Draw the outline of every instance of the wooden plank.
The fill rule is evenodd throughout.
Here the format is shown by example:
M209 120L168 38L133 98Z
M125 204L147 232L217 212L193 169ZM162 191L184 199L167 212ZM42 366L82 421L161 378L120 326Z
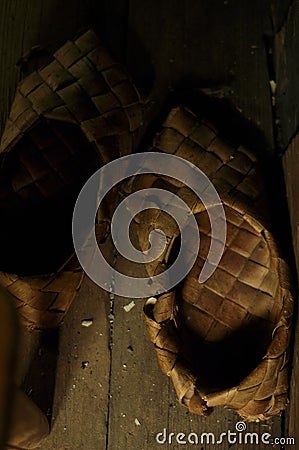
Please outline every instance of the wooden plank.
M150 344L146 336L142 313L143 300L134 299L136 306L129 312L125 312L124 306L130 303L130 299L116 296L113 303L112 318L113 322L112 347L112 358L110 394L110 405L108 439L108 445L107 449L112 450L127 448L138 449L153 448L154 439L153 435L157 426L155 418L159 417L160 424L167 420L168 410L168 395L164 395L164 389L169 392L169 385L158 369L158 364L154 357ZM132 265L122 258L118 258L116 269L130 276L136 275L136 266ZM142 276L142 271L139 267L137 275ZM145 361L152 361L146 368Z
M1 104L0 119L0 131L2 132L5 120L6 120L15 92L15 88L19 78L19 70L16 64L23 51L23 36L25 24L26 22L27 2L20 2L16 0L8 2L1 2L0 7L0 56L1 54L0 65L1 82L0 85L0 100Z
M283 25L288 15L289 9L292 3L292 0L272 0L271 3L271 18L273 29L275 33L279 32Z
M299 168L299 154L298 150L299 144L298 135L293 142L289 146L283 158L288 201L290 212L292 232L293 244L297 267L297 274L299 270L299 200L298 196L299 188L298 172ZM299 366L299 336L298 313L297 309L297 315L294 319L295 323L294 347L292 356L292 374L290 388L290 406L287 419L285 434L290 437L294 437L296 442L299 442L299 431L298 427L299 407L299 384L298 380ZM291 449L292 445L287 448Z
M277 88L276 89L276 113L277 135L277 142L280 152L286 151L285 150L298 129L299 123L299 111L298 106L299 94L298 77L299 65L298 58L294 55L298 55L299 49L299 40L297 31L299 23L299 3L296 1L290 5L286 19L281 29L275 36L275 67Z
M137 0L132 0L130 5L128 54L127 63L130 72L141 87L149 92L149 106L147 110L144 123L149 124L154 119L161 117L161 113L165 108L165 102L171 95L176 99L178 92L193 92L200 89L205 92L224 97L235 105L248 120L252 121L265 136L269 146L273 148L272 113L271 108L268 66L265 50L264 31L269 29L269 3L256 1L216 1L202 2L186 0L174 3L168 0L162 2L143 2L142 6Z
M109 328L106 321L109 309L109 296L86 277L81 289L70 310L61 329L59 351L57 362L54 404L52 420L52 429L50 435L40 446L40 450L65 449L63 450L96 449L104 449L106 446L108 399L110 364L109 345ZM82 320L92 319L92 325L87 328L82 325ZM40 389L45 389L41 380Z
M117 60L124 63L126 59L128 26L127 19L129 8L129 0L104 0L100 1L94 0L90 0L87 7L89 18L89 22L100 37Z
M137 300L135 308L127 314L122 307L131 301L116 296L114 308L115 318L114 323L112 355L111 388L108 443L108 449L113 450L126 448L137 449L154 448L154 433L158 430L157 416L161 424L167 422L168 406L168 395L164 395L164 390L169 391L169 383L162 375L157 366L157 362L144 332L144 325L142 315L142 301ZM151 361L150 365L145 365L145 361Z
M299 125L298 108L299 95L298 82L298 73L299 67L296 55L298 54L299 46L298 32L297 32L299 16L299 3L296 1L291 3L284 13L284 21L281 22L281 26L275 37L275 51L274 56L276 79L277 84L276 91L276 116L278 148L279 152L285 152L283 156L283 165L292 233L293 248L297 267L297 274L299 269L299 205L298 194L299 184L298 180L299 160L298 147L299 143L297 134ZM299 344L299 337L298 310L294 322L294 346L291 353L292 361L292 373L290 389L290 405L285 426L285 435L288 437L294 437L297 444L299 440L299 432L297 424L299 415L299 386L298 382L299 364L298 352ZM292 448L291 444L287 448Z

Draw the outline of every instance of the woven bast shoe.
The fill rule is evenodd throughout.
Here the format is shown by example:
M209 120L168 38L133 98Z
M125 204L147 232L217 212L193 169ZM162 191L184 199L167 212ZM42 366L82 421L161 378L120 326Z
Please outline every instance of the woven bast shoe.
M211 227L208 215L202 203L188 187L179 181L168 177L148 175L133 178L130 182L131 192L146 187L155 187L173 192L187 203L195 216L200 232L200 250L192 270L175 290L149 299L144 306L146 324L150 338L154 345L162 371L171 377L179 401L193 413L208 416L217 405L223 405L237 411L243 419L250 421L264 420L279 414L287 406L288 374L288 354L293 306L292 290L289 269L273 233L266 191L258 161L252 152L239 143L231 143L223 138L214 125L184 107L179 107L170 112L160 132L156 136L152 150L179 156L193 163L207 175L216 188L224 206L227 225L227 237L223 256L213 275L203 283L197 282L208 253L211 240ZM175 258L179 232L177 225L158 208L145 211L142 219L136 215L135 226L141 250L148 250L148 234L155 228L163 230L167 237L166 249L159 258L147 265L148 274L153 277L167 269Z
M131 153L134 147L138 130L142 123L143 105L138 92L123 66L115 62L90 29L75 40L66 42L53 56L50 63L28 76L20 82L1 140L0 155L0 204L2 221L0 226L1 268L0 284L12 293L23 322L31 328L53 327L60 323L80 286L83 272L76 259L68 259L73 252L71 229L72 213L76 199L86 180L104 164L123 155ZM97 235L99 242L106 238L109 220L109 209L116 199L113 191L98 214Z

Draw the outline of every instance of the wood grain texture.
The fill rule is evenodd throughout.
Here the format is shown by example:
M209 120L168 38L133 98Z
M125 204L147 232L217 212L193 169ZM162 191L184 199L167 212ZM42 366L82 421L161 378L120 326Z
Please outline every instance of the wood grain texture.
M276 111L277 143L279 151L283 153L298 130L299 122L299 111L298 106L299 94L298 77L299 65L298 58L294 55L298 55L299 49L298 24L299 26L299 1L294 1L290 6L286 15L286 18L281 28L275 37L275 56L274 60L277 86L276 91L276 103L275 107Z
M298 179L299 161L299 155L298 150L299 146L298 129L299 125L298 106L299 95L298 82L298 60L295 56L299 49L298 27L299 13L299 1L289 3L288 8L284 8L284 13L275 37L274 58L277 87L276 92L276 111L277 143L278 149L283 154L283 165L292 233L293 248L298 272L299 265L299 208L298 197L299 183ZM299 386L298 382L299 362L298 353L299 343L298 308L294 321L294 338L292 373L290 388L290 405L285 426L285 435L295 437L295 441L299 443L299 431L297 426L299 414ZM287 449L293 448L290 444Z
M264 38L264 32L269 29L269 1L220 1L216 0L208 1L185 0L178 2L167 0L141 3L135 0L131 0L129 18L129 35L127 55L127 65L135 80L149 90L149 107L144 123L148 124L160 113L167 99L175 93L202 90L206 93L225 98L230 101L251 121L263 132L269 145L273 147L272 118L268 70Z
M41 445L40 450L61 449L65 450L94 449L105 449L106 445L109 377L110 369L109 346L109 330L106 321L109 309L109 299L107 294L86 278L84 284L69 313L62 328L60 336L59 354L57 358L57 364L53 414L51 423L52 429L50 436ZM82 325L82 320L92 319L92 325L87 328Z
M282 27L288 15L289 9L292 3L292 0L272 0L271 3L271 20L274 32L278 32Z
M290 211L293 245L297 267L297 272L299 269L299 203L298 199L299 183L298 175L299 165L299 154L298 150L299 146L299 136L297 135L292 141L288 147L283 159L288 201ZM294 318L295 331L294 336L294 344L292 368L292 375L290 387L290 406L287 418L286 429L286 435L288 436L295 437L296 442L299 442L299 431L298 427L299 407L299 385L298 381L299 365L299 353L298 355L299 344L298 308L297 310L297 314Z

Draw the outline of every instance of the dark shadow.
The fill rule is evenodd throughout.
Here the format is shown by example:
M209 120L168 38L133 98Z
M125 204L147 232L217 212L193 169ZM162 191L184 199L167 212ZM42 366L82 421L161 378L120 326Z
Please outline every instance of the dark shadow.
M96 169L102 167L102 160L98 152L85 138L78 126L52 121L42 121L25 136L2 160L0 188L1 189L0 204L1 211L0 238L1 255L0 260L0 270L21 275L35 275L55 272L60 268L73 252L73 246L71 228L73 211L76 200L83 185Z
M151 61L151 56L147 50L142 40L130 25L129 16L129 2L123 2L117 6L120 8L116 9L112 2L106 1L89 0L89 24L95 31L106 46L117 60L125 65L128 63L128 48L134 49L134 56L130 55L130 72L134 82L140 91L144 96L148 95L152 88L155 81L155 72L153 63Z
M229 388L239 384L262 360L271 341L271 334L273 327L269 322L263 321L257 318L252 318L252 323L245 327L241 327L233 332L230 336L217 342L208 342L190 330L184 327L181 334L183 342L183 354L188 356L188 360L193 372L197 375L201 389L211 392L215 390L219 390Z

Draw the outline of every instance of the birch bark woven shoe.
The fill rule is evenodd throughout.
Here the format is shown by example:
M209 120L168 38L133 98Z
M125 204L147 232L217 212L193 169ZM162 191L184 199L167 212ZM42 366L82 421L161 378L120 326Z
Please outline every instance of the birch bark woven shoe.
M180 403L189 408L190 412L208 416L217 405L224 405L237 411L243 419L250 421L263 420L279 414L287 406L288 374L288 351L293 304L289 268L272 233L271 218L262 173L255 155L240 143L232 144L225 140L213 125L182 106L171 111L154 142L153 151L164 152L179 156L193 163L207 175L216 188L224 206L227 224L227 238L223 256L213 275L201 285L197 280L208 254L211 237L211 228L207 212L196 195L178 180L161 176L138 176L129 181L131 191L147 187L161 188L175 193L186 201L196 218L200 232L200 250L193 268L177 289L147 301L144 308L146 324L150 338L154 345L162 371L171 377ZM168 268L175 257L175 245L179 238L179 231L175 222L165 218L165 214L157 208L145 211L142 220L136 216L135 225L141 250L147 250L149 233L155 228L164 230L168 240L167 248L160 258L147 265L148 274L153 277Z
M0 176L0 205L2 218L0 228L1 268L0 284L12 293L24 323L33 328L53 327L60 323L80 286L83 273L76 259L69 260L69 255L73 253L71 226L73 208L77 197L86 180L104 164L122 155L131 153L135 145L137 132L142 122L143 107L139 94L124 67L116 63L91 30L73 41L69 41L56 51L48 65L34 72L20 82L1 141L0 154L1 159ZM109 216L109 208L115 197L114 192L99 213L97 228L98 240L105 238Z

